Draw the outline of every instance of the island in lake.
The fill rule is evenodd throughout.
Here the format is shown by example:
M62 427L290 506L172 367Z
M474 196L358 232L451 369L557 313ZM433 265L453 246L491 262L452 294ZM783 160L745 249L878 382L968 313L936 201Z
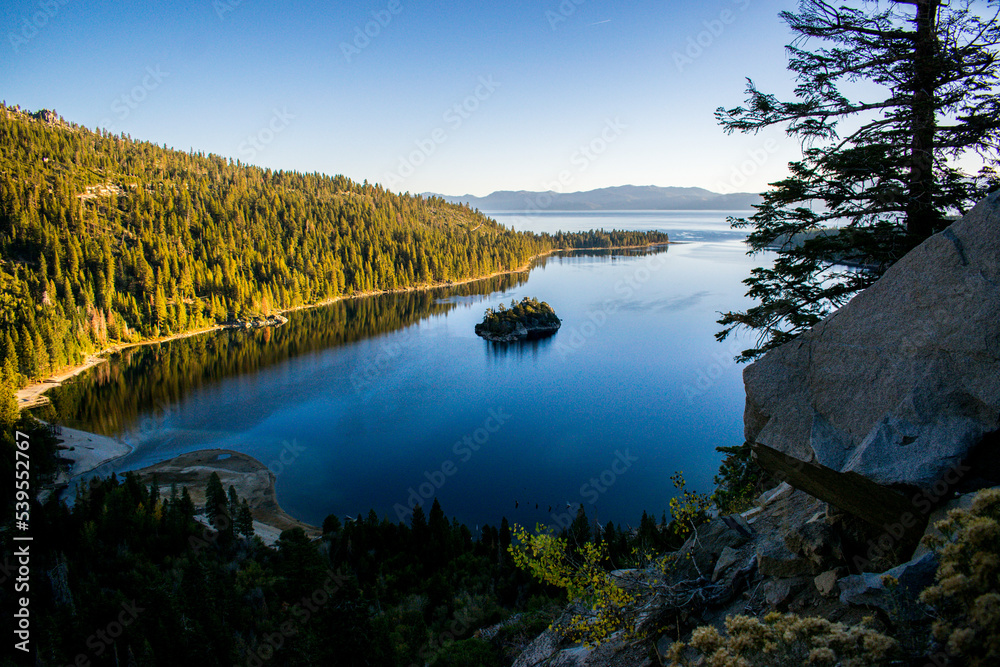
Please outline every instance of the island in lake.
M531 297L525 297L518 303L513 300L509 309L502 302L496 309L488 308L483 321L475 326L476 334L494 342L510 342L527 339L539 338L552 335L560 328L561 322L550 305Z

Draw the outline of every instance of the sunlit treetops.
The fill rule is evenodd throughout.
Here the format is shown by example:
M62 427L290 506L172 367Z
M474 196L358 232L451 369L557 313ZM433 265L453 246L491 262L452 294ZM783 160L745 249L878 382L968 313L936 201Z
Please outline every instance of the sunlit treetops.
M354 182L345 177L261 169L211 154L179 151L67 123L52 112L29 113L0 104L0 304L0 363L10 359L21 381L82 360L83 356L112 342L146 339L350 295L455 281L513 270L552 248L647 244L665 238L662 233L598 232L552 236L512 231L477 211L433 197L393 193L380 186Z

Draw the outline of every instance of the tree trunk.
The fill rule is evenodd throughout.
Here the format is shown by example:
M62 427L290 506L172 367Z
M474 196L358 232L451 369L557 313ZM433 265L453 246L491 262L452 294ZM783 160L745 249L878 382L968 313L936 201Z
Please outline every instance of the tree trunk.
M933 194L936 188L933 159L936 129L936 116L934 102L938 82L940 65L937 61L939 45L936 28L937 13L941 0L912 0L910 4L916 5L916 14L914 22L916 28L912 58L913 71L912 86L910 171L908 182L909 197L905 213L907 233L917 241L924 239L936 231L942 220L941 214L934 207Z

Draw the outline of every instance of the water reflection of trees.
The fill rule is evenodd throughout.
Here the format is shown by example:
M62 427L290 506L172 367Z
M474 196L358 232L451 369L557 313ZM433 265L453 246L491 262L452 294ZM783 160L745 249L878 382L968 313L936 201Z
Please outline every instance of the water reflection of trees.
M541 350L549 346L558 334L558 333L546 337L512 341L513 342L499 343L483 339L485 353L487 357L493 360L497 360L512 356L538 356Z
M333 347L402 329L430 316L446 313L455 308L458 301L449 298L485 295L518 287L527 280L528 273L515 273L439 289L386 294L341 301L322 307L301 310L289 314L289 322L281 327L255 330L223 330L162 343L130 348L112 356L109 361L50 392L52 405L35 412L43 418L80 425L97 432L112 435L121 434L143 414L161 418L187 393L225 377L252 372L300 355Z
M587 250L578 250L555 253L536 260L538 266L543 266L548 261L562 261L583 258L596 258L611 261L619 257L627 257L632 258L668 252L669 245L659 245L646 248L593 249Z

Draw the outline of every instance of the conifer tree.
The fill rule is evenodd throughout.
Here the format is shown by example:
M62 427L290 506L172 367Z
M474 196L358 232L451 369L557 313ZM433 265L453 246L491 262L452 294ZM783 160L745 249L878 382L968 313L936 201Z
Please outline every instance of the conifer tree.
M227 506L229 515L234 518L237 517L240 505L238 496L236 491L234 485L230 485L227 494Z
M663 232L601 232L555 236L508 230L480 213L433 198L391 193L376 185L355 183L345 177L271 171L232 163L213 155L175 150L54 121L51 113L31 114L0 102L0 314L0 339L13 343L19 385L107 346L109 340L130 342L254 316L368 290L380 290L480 276L515 268L558 243L578 247L596 234L610 244L633 245L667 240Z
M240 504L235 524L237 532L245 537L249 538L254 535L254 530L252 514L247 500L243 498Z
M12 358L8 357L0 362L0 431L9 432L18 418L19 411L15 394L17 379L17 373L14 368Z
M204 511L211 524L216 525L218 519L221 514L225 514L227 510L227 497L222 485L221 480L217 472L213 472L210 476L206 486Z
M192 520L195 512L195 506L186 485L182 489L180 499L177 503L177 506L180 518L183 523L186 523Z
M751 253L773 248L778 253L772 268L755 268L744 282L758 304L743 312L725 312L717 338L722 341L737 326L757 332L756 343L739 357L744 362L796 336L874 282L892 264L921 241L949 224L949 216L962 214L998 184L994 168L1000 161L1000 98L998 94L1000 27L994 7L969 1L915 0L868 2L860 9L834 5L822 0L802 0L798 12L780 13L796 36L788 48L788 69L796 74L795 100L786 102L761 91L748 79L746 105L730 109L719 108L715 114L726 132L754 133L772 126L782 126L803 144L802 159L789 163L790 176L772 184L750 218L730 220L736 228L748 228ZM958 160L974 158L982 167L978 174L965 173Z

